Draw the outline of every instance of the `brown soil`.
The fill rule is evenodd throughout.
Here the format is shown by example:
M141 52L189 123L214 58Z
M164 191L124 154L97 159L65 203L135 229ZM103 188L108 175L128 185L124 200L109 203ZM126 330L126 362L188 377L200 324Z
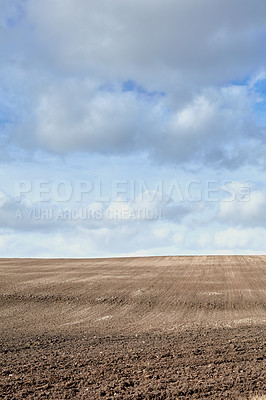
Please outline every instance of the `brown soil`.
M14 260L1 259L0 266L1 378L1 391L3 399L202 399L266 399L264 348L265 328L265 286L266 256L195 256L191 257L158 257L84 260Z

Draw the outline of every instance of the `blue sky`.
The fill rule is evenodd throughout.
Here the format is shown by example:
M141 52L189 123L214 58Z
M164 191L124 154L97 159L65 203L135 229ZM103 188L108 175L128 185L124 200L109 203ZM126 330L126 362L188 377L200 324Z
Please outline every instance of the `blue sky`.
M258 0L185 0L116 0L110 1L60 0L0 0L0 218L0 257L101 257L123 255L209 254L266 253L266 186L265 179L266 157L266 41L266 4Z

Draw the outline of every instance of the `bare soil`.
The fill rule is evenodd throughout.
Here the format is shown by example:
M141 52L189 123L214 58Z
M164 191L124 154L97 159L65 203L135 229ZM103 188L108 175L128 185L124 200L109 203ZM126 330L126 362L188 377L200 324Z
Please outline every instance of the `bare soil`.
M1 372L0 397L4 399L255 399L266 399L265 372L265 286L266 256L193 256L189 257L163 257L66 260L0 259L0 321L1 325L0 358Z

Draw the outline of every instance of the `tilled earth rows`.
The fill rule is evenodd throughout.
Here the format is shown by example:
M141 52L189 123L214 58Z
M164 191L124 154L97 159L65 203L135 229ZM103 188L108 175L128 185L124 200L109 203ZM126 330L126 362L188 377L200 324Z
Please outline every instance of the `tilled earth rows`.
M265 374L265 275L266 257L210 256L206 257L164 257L88 260L0 260L1 295L1 394L4 399L206 399L266 399Z

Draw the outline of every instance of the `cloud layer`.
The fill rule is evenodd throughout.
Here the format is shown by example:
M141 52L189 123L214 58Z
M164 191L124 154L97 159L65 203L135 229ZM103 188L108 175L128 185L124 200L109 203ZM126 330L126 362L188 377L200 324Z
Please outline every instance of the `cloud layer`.
M258 94L255 85L265 65L265 44L266 26L265 19L266 5L262 2L245 1L245 8L241 1L175 1L171 0L150 2L116 0L111 4L107 1L89 3L83 0L51 1L28 0L24 2L2 0L1 5L2 16L0 52L2 61L1 70L4 80L0 89L0 97L3 103L1 113L2 143L7 146L18 146L31 151L38 149L59 154L80 151L108 155L112 154L145 153L155 162L182 164L191 162L208 164L218 167L236 168L244 164L264 163L262 151L265 145L265 129L257 124L254 112L255 106L263 100Z

